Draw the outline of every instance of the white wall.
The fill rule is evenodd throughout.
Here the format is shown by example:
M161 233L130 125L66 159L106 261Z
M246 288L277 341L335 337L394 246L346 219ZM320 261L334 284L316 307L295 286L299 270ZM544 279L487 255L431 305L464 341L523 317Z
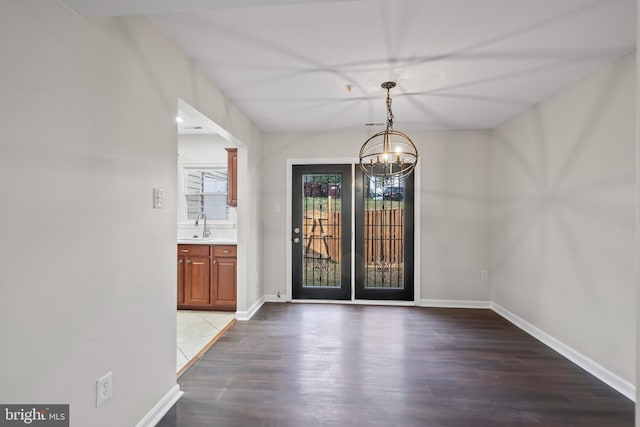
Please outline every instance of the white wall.
M238 282L247 284L238 288L238 305L237 310L248 312L264 295L264 284L265 280L262 274L264 268L263 249L262 241L264 237L262 208L263 204L262 188L264 179L263 170L263 144L254 144L249 147L240 146L238 150L238 204L237 208L238 216L238 239L241 243L238 248ZM255 127L256 135L251 138L261 141L262 136Z
M489 268L489 185L490 131L406 131L417 145L421 159L421 181L419 185L421 201L421 235L415 240L421 251L421 299L489 300L490 294L489 282L480 281L480 271ZM308 134L265 134L263 195L264 235L264 279L266 295L285 294L286 288L286 220L286 159L291 158L357 158L360 146L373 133L363 132ZM275 212L275 203L280 204L281 212Z
M252 169L245 191L259 200L255 175L260 175L261 134L180 52L143 18L88 20L77 16L57 2L35 0L0 1L0 57L5 58L0 71L0 189L2 229L0 251L0 339L3 344L0 359L0 403L70 403L72 426L134 426L175 384L176 297L175 241L176 237L176 116L178 97L205 114L244 143L245 160ZM113 398L100 408L95 408L95 380L108 371L113 371ZM255 233L245 235L247 248L261 247L258 213L245 209L249 229ZM260 267L259 253L238 261L248 274L255 276ZM155 210L151 208L153 186L165 188L165 209ZM238 305L247 307L262 290L253 279Z
M234 147L233 145L217 134L189 134L178 136L178 165L191 164L202 164L227 165L227 154L226 147Z
M635 276L635 85L635 55L630 55L605 68L522 114L495 130L492 145L492 300L498 304L632 384L635 378L636 297Z
M640 209L637 208L640 206L640 184L637 173L636 176L636 231L635 235L636 239L635 263L636 267L636 331L635 341L636 345L636 360L635 364L636 370L636 417L636 426L640 426L640 386L640 356L640 315L637 308L640 307L640 277L637 273L640 265L640 248L638 248L640 224ZM636 53L636 90L635 94L636 104L635 114L636 126L635 163L637 171L640 166L640 136L638 133L638 123L640 123L640 108L638 108L640 97L640 78L638 74L640 67L640 58ZM636 23L640 21L640 0L636 4L636 10L637 16ZM640 26L636 25L637 37L636 47L640 45Z

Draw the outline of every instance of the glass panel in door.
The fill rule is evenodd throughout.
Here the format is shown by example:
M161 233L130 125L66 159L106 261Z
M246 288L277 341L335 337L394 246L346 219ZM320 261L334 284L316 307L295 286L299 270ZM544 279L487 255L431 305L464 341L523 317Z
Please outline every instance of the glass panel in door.
M368 177L359 171L356 186L356 260L357 258L355 295L356 299L364 299L413 300L413 174L406 178L374 178Z

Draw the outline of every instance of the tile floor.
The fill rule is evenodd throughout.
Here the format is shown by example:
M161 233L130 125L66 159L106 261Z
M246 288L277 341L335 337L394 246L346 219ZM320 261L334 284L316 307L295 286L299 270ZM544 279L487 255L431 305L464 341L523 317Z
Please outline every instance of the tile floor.
M227 325L234 319L234 312L228 312L204 311L182 310L178 310L177 315L177 372L179 371Z

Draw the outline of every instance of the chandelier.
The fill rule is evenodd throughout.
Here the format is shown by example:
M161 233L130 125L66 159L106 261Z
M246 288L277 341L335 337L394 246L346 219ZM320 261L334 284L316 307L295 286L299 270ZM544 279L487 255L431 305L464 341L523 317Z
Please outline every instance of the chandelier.
M361 168L367 176L377 178L408 177L415 168L418 158L417 148L410 138L405 134L392 128L394 117L391 107L390 89L396 86L396 82L384 82L380 86L387 90L386 104L387 108L387 117L386 130L377 133L365 141L360 150L359 159Z

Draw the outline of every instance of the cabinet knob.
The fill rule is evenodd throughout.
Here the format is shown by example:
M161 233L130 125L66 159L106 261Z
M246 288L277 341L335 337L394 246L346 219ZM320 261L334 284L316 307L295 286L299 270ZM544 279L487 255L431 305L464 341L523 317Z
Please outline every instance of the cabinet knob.
M223 250L222 252L226 254L230 253L232 251L228 250Z
M213 260L212 262L214 265L217 264L217 260Z
M187 249L181 249L181 252L185 253L189 253L189 250Z
M193 262L189 259L188 258L186 262L189 263Z
M178 264L182 264L183 263L183 259L179 259L178 262Z

